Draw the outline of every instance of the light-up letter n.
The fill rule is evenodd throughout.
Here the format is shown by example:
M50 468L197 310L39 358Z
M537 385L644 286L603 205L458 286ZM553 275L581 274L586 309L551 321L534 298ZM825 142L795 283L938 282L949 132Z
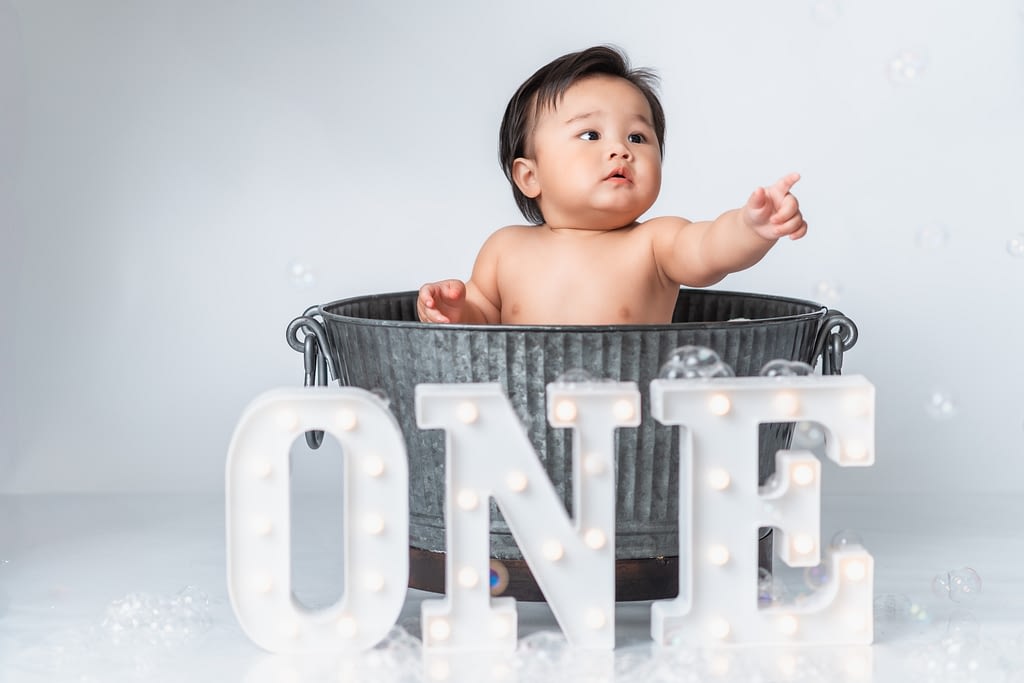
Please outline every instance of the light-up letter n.
M614 646L614 578L615 519L614 428L640 424L640 395L634 383L605 382L547 385L548 416L552 426L573 428L573 519L569 515L499 384L421 385L416 388L417 421L421 428L446 430L446 597L422 603L424 647L436 650L514 650L517 640L515 599L489 597L489 562L490 498L494 498L568 641L574 646L611 650Z
M397 619L405 599L408 580L408 465L404 440L396 420L377 397L360 388L281 389L260 395L243 412L229 447L226 471L228 587L233 608L245 633L256 643L271 652L283 654L354 651L372 647L386 635ZM307 430L325 430L341 443L344 461L344 590L338 602L321 610L310 610L296 603L292 593L290 531L290 445Z
M829 575L827 583L802 603L758 608L756 531L760 527L775 527L779 555L786 564L800 568L820 563L820 461L807 451L778 451L774 478L758 490L758 426L762 423L809 421L821 423L827 431L826 454L841 466L868 466L874 462L874 387L860 376L831 377L801 376L795 377L749 377L703 380L656 380L651 383L652 413L661 423L680 426L680 597L652 605L652 637L656 642L713 645L728 643L809 643L864 644L872 642L873 558L858 546L834 550L828 559Z

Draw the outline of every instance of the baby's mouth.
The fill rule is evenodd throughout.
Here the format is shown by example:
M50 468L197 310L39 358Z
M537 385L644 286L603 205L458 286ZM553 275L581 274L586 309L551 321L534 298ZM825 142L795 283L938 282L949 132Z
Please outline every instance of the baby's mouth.
M623 168L616 168L607 176L606 176L605 180L622 180L631 181L631 178L627 170Z

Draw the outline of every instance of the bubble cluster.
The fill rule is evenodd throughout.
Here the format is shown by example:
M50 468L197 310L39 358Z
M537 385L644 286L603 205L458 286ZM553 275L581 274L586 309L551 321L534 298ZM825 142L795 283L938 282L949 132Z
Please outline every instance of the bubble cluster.
M827 305L835 305L840 302L843 287L838 281L822 280L815 284L813 291L813 296L814 300Z
M920 227L915 236L915 243L917 247L923 250L933 251L943 248L948 244L949 238L949 233L946 227L939 223L930 223Z
M288 269L289 278L292 284L297 288L308 288L315 284L316 279L314 271L310 264L297 260L291 263Z
M803 574L805 583L810 589L816 590L827 584L829 579L831 569L827 560L824 560L818 565L805 568Z
M722 360L715 351L706 347L687 345L673 350L659 371L659 377L665 379L687 379L736 376L734 372L730 366Z
M783 359L776 359L770 361L763 366L760 372L760 376L773 377L805 376L815 374L812 366L805 362L801 361L794 361Z
M1010 238L1007 242L1006 248L1008 253L1012 256L1018 258L1024 257L1024 233L1018 233Z
M980 576L973 568L963 567L958 569L951 570L939 574L934 577L932 583L932 591L937 597L947 598L957 603L973 601L982 588L982 581Z
M191 639L208 628L211 623L208 597L200 590L192 586L187 586L174 596L162 596L143 593L132 593L108 605L100 628L113 645L122 645L128 647L150 646L154 647L179 645Z
M758 585L757 592L759 606L768 606L782 602L786 596L786 589L784 583L780 581L776 581L772 573L763 567L758 568Z
M922 78L927 66L928 60L924 53L913 50L903 50L891 58L888 64L888 77L890 82L895 85L909 85L917 82Z
M957 411L956 402L951 393L941 389L933 391L929 397L925 407L927 414L932 418L938 420L943 420L953 418Z

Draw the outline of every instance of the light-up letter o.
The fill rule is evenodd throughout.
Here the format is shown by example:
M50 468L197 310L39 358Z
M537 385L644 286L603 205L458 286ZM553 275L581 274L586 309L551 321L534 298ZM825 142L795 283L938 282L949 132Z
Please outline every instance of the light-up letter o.
M406 597L408 574L408 467L405 442L397 422L377 396L358 388L312 388L272 390L257 397L244 411L230 443L226 467L227 561L229 595L236 615L246 635L266 650L281 654L355 651L370 648L381 640L396 622ZM344 461L344 588L341 599L324 609L310 610L296 603L292 593L291 572L289 450L295 438L309 430L325 430L341 443Z

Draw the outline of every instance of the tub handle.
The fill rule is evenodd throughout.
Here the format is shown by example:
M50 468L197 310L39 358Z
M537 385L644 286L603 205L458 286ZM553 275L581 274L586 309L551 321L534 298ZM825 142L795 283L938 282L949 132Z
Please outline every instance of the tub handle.
M303 386L326 386L328 382L328 367L335 378L339 375L332 361L328 366L328 361L331 357L327 350L327 335L322 323L314 317L320 311L316 305L306 310L303 316L295 318L288 326L286 333L286 340L293 349L303 354L305 376ZM315 450L319 448L323 441L324 434L323 430L305 432L306 442L310 449ZM304 333L302 339L298 338L300 330Z
M858 338L858 331L854 322L837 310L830 309L820 325L815 342L815 349L812 358L822 357L822 373L826 375L841 375L844 353L849 350L855 345Z

